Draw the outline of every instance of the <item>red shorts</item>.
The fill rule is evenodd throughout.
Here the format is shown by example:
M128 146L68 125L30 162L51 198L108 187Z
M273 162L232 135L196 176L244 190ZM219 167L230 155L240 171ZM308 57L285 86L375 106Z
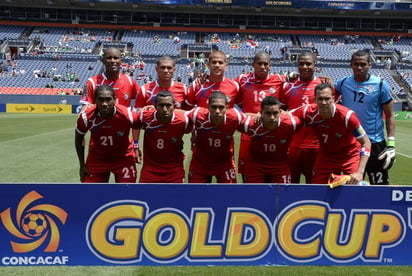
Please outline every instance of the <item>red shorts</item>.
M290 147L288 152L290 165L291 183L300 183L301 174L305 175L305 180L308 184L312 183L313 169L319 149L317 148L300 148Z
M233 159L226 162L222 162L216 165L212 166L208 166L200 162L195 159L192 159L190 164L189 175L189 183L211 183L213 175L214 177L215 175L217 183L227 183L231 184L237 182L236 167Z
M317 184L327 184L329 177L331 173L338 174L351 174L356 172L359 166L360 156L358 155L352 157L348 157L348 158L344 160L340 160L333 156L325 156L320 152L314 166L314 174L312 179L312 183Z
M256 163L250 162L248 167L246 167L245 174L245 183L269 183L286 184L290 183L291 178L290 175L290 165L286 162L275 165L269 166L260 166Z
M90 174L85 176L84 183L108 183L110 178L110 173L113 173L115 176L115 183L136 183L137 176L137 172L135 160L134 156L128 156L120 162L116 162L112 164L101 163L93 162L89 162L85 164L88 169L89 173Z
M249 151L251 141L250 140L241 139L240 142L238 160L238 173L243 175L245 172L246 163L249 162L250 158L250 149Z
M157 167L146 165L143 162L143 166L141 172L139 183L184 183L185 177L185 172L182 164L176 166L171 168L159 170L159 168Z

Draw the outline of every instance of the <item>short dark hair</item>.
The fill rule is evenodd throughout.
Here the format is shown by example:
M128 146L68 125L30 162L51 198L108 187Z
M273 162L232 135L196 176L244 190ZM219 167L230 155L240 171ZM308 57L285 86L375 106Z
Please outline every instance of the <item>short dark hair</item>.
M223 93L219 91L215 91L217 92L214 92L210 95L208 100L210 105L210 103L211 101L217 99L223 99L225 100L225 104L229 103L228 102L228 97Z
M279 105L280 107L281 103L278 98L277 98L273 96L267 96L262 100L261 105L261 109L263 109L266 105L270 106L275 105Z
M174 103L174 100L175 102L174 94L168 90L161 90L155 97L155 105L157 102L158 97L171 97Z
M267 53L263 51L260 51L256 53L254 57L253 62L256 62L257 59L261 57L265 58L269 60L269 62L271 62L270 57L271 56Z
M300 53L297 60L299 61L300 58L305 56L306 58L306 56L311 57L314 63L316 64L317 62L317 55L310 51L305 51L301 53Z
M173 62L173 65L175 65L175 61L172 57L167 55L162 55L164 56L159 57L156 63L156 66L159 66L161 61L165 60L169 60Z
M111 93L114 99L115 98L116 98L114 90L111 86L103 84L99 86L95 89L94 95L95 99L97 98L98 94L103 91L107 91L111 92Z
M323 83L323 82L319 84L315 87L314 93L315 97L318 92L319 91L323 90L327 88L330 88L333 92L333 89L331 85L327 83Z
M356 57L367 56L367 60L369 64L370 62L371 64L372 60L369 52L365 50L359 50L355 52L354 52L351 57L351 63L353 62L355 55Z

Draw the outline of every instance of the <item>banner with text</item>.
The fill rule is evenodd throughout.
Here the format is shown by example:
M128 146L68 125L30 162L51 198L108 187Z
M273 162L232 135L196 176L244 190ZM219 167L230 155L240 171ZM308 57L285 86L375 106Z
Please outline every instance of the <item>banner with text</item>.
M37 113L58 114L71 114L72 112L72 106L70 105L58 104L13 104L9 103L11 104L6 104L6 112L13 113Z
M412 265L412 187L406 186L373 187L369 186L344 186L333 189L319 185L245 185L133 184L129 185L113 184L0 184L0 261L2 266L45 265L85 266L124 265L353 265Z

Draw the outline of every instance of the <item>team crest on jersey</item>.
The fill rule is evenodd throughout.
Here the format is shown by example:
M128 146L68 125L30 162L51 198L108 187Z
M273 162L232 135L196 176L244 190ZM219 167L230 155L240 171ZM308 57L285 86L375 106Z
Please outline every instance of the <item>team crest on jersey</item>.
M172 143L176 143L178 139L176 137L172 137L171 140Z
M340 133L335 133L336 138L340 139L343 135Z
M282 139L278 142L280 142L280 144L285 144L286 143L286 139Z
M269 89L269 93L272 94L276 93L276 89L274 87L270 87Z
M116 135L119 137L122 137L126 134L122 131L118 131Z
M231 140L232 138L232 136L226 136L226 140Z
M128 100L129 96L126 92L123 96L124 99L127 100Z

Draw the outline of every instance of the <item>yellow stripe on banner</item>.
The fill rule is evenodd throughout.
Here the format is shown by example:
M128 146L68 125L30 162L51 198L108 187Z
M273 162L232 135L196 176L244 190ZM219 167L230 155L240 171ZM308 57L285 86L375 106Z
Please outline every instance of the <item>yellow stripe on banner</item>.
M59 114L71 114L72 112L72 106L70 105L54 104L6 104L6 112L13 113L38 113Z

